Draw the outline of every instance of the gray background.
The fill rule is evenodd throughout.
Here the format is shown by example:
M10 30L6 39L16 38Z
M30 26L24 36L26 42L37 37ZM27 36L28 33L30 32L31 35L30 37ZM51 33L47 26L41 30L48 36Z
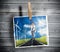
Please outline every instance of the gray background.
M27 15L27 4L28 0L0 0L0 51L3 52L60 52L60 0L31 0L32 6L33 15L47 15L48 17L48 21L49 35L49 46L46 47L46 46L34 48L22 48L24 49L20 48L22 49L18 48L16 49L14 46L14 41L13 37L14 39L13 34L13 23L12 22L13 16L15 16L19 15L18 7L21 6L22 6L23 16Z

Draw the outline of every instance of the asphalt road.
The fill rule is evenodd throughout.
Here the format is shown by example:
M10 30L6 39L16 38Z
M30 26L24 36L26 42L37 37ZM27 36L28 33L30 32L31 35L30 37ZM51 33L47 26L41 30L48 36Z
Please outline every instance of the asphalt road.
M37 45L41 45L43 44L38 42L34 39L31 39L31 40L20 46L26 46Z

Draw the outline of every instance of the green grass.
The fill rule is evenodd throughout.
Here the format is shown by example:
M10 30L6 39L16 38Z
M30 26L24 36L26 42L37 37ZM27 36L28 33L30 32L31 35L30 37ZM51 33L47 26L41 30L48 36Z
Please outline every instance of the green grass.
M35 41L36 39L39 43L40 42L44 44L47 44L47 37L45 36L43 36L39 38L35 38Z
M42 43L47 45L47 37L45 36L43 36L39 38L35 38L35 40ZM24 39L20 40L16 40L16 47L20 46L30 40L31 39Z
M16 47L19 46L20 46L30 40L31 39L23 39L21 40L16 40Z

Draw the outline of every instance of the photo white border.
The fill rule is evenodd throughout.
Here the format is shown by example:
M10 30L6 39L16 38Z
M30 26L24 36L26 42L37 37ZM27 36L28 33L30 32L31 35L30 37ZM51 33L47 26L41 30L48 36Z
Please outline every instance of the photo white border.
M13 30L14 40L15 48L26 48L37 47L49 46L49 35L48 24L48 19L47 15L34 15L37 16L46 16L46 17L47 29L48 30L47 33L48 31L47 36L47 45L38 45L32 46L34 45L30 46L26 46L20 47L16 47L16 44L14 32L14 18L26 17L29 17L27 16L14 16L13 19ZM33 16L32 15L32 17L33 17Z

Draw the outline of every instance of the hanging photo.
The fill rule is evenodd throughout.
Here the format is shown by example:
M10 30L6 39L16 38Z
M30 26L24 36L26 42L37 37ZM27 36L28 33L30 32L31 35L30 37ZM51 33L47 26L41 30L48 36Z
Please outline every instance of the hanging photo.
M49 40L48 29L48 21L47 16L32 16L32 20L31 18L30 20L28 16L15 16L13 19L13 32L14 36L15 48L20 48L33 47L46 46L49 44Z

